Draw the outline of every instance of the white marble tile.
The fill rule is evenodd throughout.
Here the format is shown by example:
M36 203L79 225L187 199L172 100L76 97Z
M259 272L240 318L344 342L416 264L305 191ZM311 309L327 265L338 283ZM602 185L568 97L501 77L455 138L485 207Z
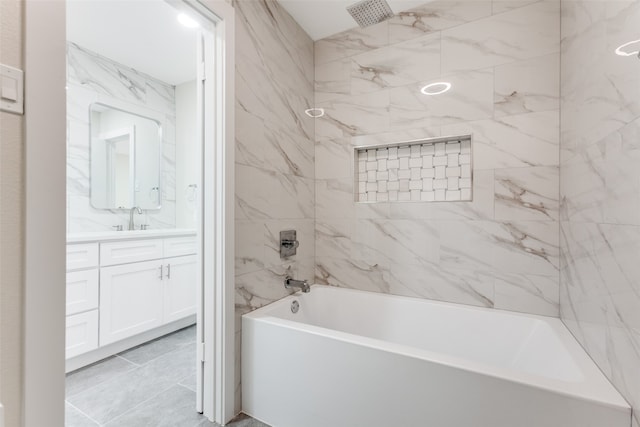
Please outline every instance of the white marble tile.
M494 285L495 287L494 308L558 317L559 315L559 299L558 276L544 276L520 274L496 273Z
M342 96L351 94L351 68L352 70L351 60L347 58L322 64L318 64L315 69L315 102L318 103L330 100Z
M606 178L609 173L605 168L605 148L597 144L583 149L561 164L560 188L561 192L561 215L564 220L576 221L603 222L607 202L610 197L609 191L606 187Z
M349 178L353 177L354 169L354 161L353 156L354 150L350 143L350 139L329 140L320 141L315 144L315 175L316 179L330 179Z
M326 257L340 259L348 259L352 258L353 235L355 228L355 219L327 219L316 222L315 231L315 241L316 245L315 254L316 257Z
M314 214L314 203L315 191L313 179L278 173L261 174L265 180L265 197L267 201L267 209L268 217L274 219L292 219L313 218Z
M536 274L548 276L557 276L559 268L559 249L558 222L552 221L514 221L500 223L498 228L493 230L492 239L496 245L496 250L494 254L494 268L501 272L509 272L525 274Z
M373 134L353 136L351 139L351 145L356 146L363 146L382 145L420 140L437 137L441 136L439 127L416 127L412 128L400 129L392 131Z
M242 108L236 106L235 120L243 125L237 126L235 134L236 141L235 148L235 163L257 167L264 167L265 157L265 129L263 120L251 114Z
M164 83L150 78L145 78L145 91L146 95L145 100L145 104L148 108L167 114L175 115L175 86Z
M640 225L640 170L638 166L640 162L640 139L638 139L640 131L640 119L631 123L608 137L597 145L604 146L605 154L604 174L606 189L606 197L604 205L604 222L614 224Z
M326 114L322 117L315 120L316 140L341 138L351 136L384 132L389 130L389 93L385 90L352 97L345 97L317 104L317 107L324 108Z
M262 169L243 165L236 164L235 171L235 189L236 209L235 211L236 219L264 219L269 218L269 183L275 179L276 173Z
M485 307L493 307L494 289L491 274L481 271L455 269L449 270L439 266L410 264L397 264L392 266L390 274L393 279L391 283L391 293L393 294L425 298L442 301Z
M511 116L504 116L494 120L484 120L444 126L440 129L443 135L473 133L474 155L474 167L478 169L489 169L534 166L558 166L559 160L558 111L550 111Z
M465 72L436 79L393 89L390 90L390 130L397 130L407 128L439 126L453 123L485 119L493 117L493 69ZM451 89L447 92L440 95L432 96L423 95L420 90L425 84L443 81L451 83Z
M424 220L368 219L356 220L353 242L352 253L354 258L368 263L391 267L392 265L421 264L438 264L440 255L440 241L438 228Z
M507 12L511 10L526 6L533 3L537 2L542 0L492 0L492 13L497 14Z
M559 179L559 167L532 167L530 168L499 169L495 170L495 220L550 220L557 221L559 217L559 203L558 199Z
M264 259L265 249L264 245L265 237L265 225L263 221L236 220L235 225L235 271L236 275L240 275L258 271L264 268Z
M341 219L354 218L355 214L355 202L353 190L353 179L345 178L347 179L316 179L315 215L317 220L332 219Z
M389 36L388 21L364 28L356 28L319 40L315 42L315 61L316 65L355 55L385 46L389 44Z
M389 293L391 286L388 268L383 267L379 265L370 265L364 262L350 259L338 259L326 257L317 257L315 268L315 283L376 292Z
M68 81L73 84L77 84L89 88L98 93L109 95L121 100L144 103L146 98L146 78L139 73L82 48L75 44L68 42L67 47Z
M390 87L397 87L438 77L440 73L440 33L426 35L409 41L374 50L352 57L351 84L351 94L357 94L371 92Z
M559 36L560 32L559 7L559 2L539 2L531 5L472 22L458 27L442 31L442 71L446 74L463 70L475 70L525 59L532 58L559 51Z
M474 21L491 14L491 2L479 0L464 0L460 1L450 0L440 0L426 3L422 6L407 11L399 12L389 20L389 39L391 44L419 37L426 34L458 26L468 22Z
M287 130L266 123L264 129L264 167L280 173L293 175L301 177L313 178L315 176L314 169L314 142L300 136L300 133L293 133Z
M552 54L528 60L502 65L495 68L495 86L494 105L495 117L506 115L520 114L537 111L558 110L560 93L559 74L560 66L559 61L560 57L558 53Z

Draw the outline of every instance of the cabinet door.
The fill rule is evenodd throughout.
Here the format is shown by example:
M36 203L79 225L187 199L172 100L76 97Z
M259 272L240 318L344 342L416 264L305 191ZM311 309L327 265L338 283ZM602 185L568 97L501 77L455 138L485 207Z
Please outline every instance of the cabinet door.
M98 296L99 284L98 286L99 273L99 269L91 269L72 272L67 273L66 277L66 314L70 315L98 308Z
M192 255L165 259L165 268L164 317L164 322L166 323L183 318L196 313L197 295L197 256Z
M98 346L98 310L91 311L66 317L66 358L70 358L97 348Z
M100 346L105 345L134 335L158 326L162 325L163 306L163 265L162 260L158 260L101 268L100 274Z

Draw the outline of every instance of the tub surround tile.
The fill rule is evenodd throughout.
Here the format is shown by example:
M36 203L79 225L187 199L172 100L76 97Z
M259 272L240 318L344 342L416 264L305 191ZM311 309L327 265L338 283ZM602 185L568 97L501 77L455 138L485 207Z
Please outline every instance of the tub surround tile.
M315 64L322 64L339 59L352 56L389 45L389 33L388 22L386 21L381 23L364 28L357 28L347 31L316 41L314 49L315 55Z
M561 111L561 150L562 162L560 171L561 207L561 257L560 306L561 318L603 371L634 409L633 425L638 425L637 411L640 406L640 375L637 368L640 363L640 321L637 308L640 304L639 272L636 254L640 240L638 228L639 204L637 182L639 98L637 94L640 87L637 58L616 56L613 52L621 43L637 39L637 29L630 23L640 18L640 4L632 1L598 2L577 0L562 3Z
M347 58L317 65L315 71L315 103L323 102L343 96L351 94L351 83L352 63L349 58Z
M390 121L390 128L394 130L410 127L424 127L445 125L449 124L490 118L493 114L493 69L464 72L452 75L447 75L431 80L426 80L416 84L390 89L390 105L389 109ZM452 84L451 90L441 96L426 96L419 90L426 85L440 81L446 81Z
M485 68L525 59L532 58L559 51L559 2L543 1L531 5L482 19L454 28L442 31L442 69L444 73Z
M559 203L558 199L559 167L534 167L532 168L498 169L495 174L495 219L500 220L550 220L557 221L559 217Z
M535 3L539 1L545 1L543 0L492 0L492 14L497 14L506 12Z
M344 179L352 177L354 169L353 148L348 137L335 140L326 140L315 142L315 174L316 179L331 179L333 178Z
M417 8L399 12L389 20L389 40L391 44L420 37L425 34L429 34L477 20L491 14L491 2L480 0L454 1L445 0L429 2Z
M317 107L325 109L324 116L316 120L316 140L333 139L389 131L389 91L383 90L376 92L350 97L344 97L317 104Z
M434 77L438 77L440 73L440 33L426 35L412 40L367 52L351 58L351 94L356 94L372 92L386 88L402 86Z
M381 26L364 35L359 28L316 42L316 99L327 115L316 122L316 197L315 201L316 281L325 284L542 314L558 313L558 280L560 264L557 234L560 215L558 191L559 145L559 50L559 1L464 1L442 0L403 12L387 21L388 40ZM348 147L369 146L464 134L473 134L473 201L452 203L355 203L353 150ZM428 97L419 93L422 86L439 80L453 83L449 93ZM370 42L349 50L347 44L367 37Z
M558 317L559 315L559 303L558 280L557 276L543 276L523 274L514 274L505 273L496 275L494 282L494 308Z
M492 120L484 120L448 125L441 128L441 134L472 134L474 147L474 169L494 169L539 166L558 166L559 162L558 148L559 144L558 127L559 129L558 111L549 111L502 117Z
M314 106L314 59L313 42L287 12L275 1L236 0L234 4L236 15L236 187L235 211L237 236L236 243L236 288L235 297L236 329L239 337L242 314L282 298L290 293L283 285L286 274L301 279L312 279L314 274L315 234L313 225L315 216L315 126L317 121L307 116L303 111ZM286 229L297 229L300 243L297 256L282 260L279 255L279 232ZM240 377L238 374L236 388L236 410L240 410ZM336 79L333 69L328 71L327 80ZM236 361L239 367L239 348Z
M506 115L522 114L537 111L559 110L559 52L528 60L502 65L495 68L494 116L498 117Z

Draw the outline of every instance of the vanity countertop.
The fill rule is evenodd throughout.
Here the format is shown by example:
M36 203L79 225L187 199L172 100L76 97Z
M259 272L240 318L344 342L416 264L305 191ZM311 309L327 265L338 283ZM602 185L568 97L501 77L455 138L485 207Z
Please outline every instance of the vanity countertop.
M196 229L158 229L156 230L143 230L92 232L67 234L67 244L79 243L98 242L120 240L129 240L151 238L191 236L196 234Z

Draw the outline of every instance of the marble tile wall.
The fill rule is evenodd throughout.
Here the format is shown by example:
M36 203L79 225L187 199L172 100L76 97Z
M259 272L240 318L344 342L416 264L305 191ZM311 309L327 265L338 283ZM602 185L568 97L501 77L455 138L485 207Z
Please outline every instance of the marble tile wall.
M314 69L313 42L287 12L275 1L235 0L236 26L236 294L236 353L240 355L240 315L288 295L283 283L287 273L298 279L313 280L315 247L314 220L315 169L314 164L314 121L303 112L314 104ZM279 231L296 228L300 244L297 255L284 260L279 257ZM240 359L236 358L236 407L240 410Z
M326 115L315 122L315 145L316 283L434 299L548 315L559 316L559 103L560 1L437 0L415 9L399 13L390 20L364 29L356 28L315 42L315 106L325 109ZM355 203L353 146L385 144L430 137L473 134L474 175L473 202L437 203ZM439 96L424 96L419 89L429 83L449 81L453 89Z
M162 170L161 184L163 188L162 209L153 211L146 210L142 220L135 221L148 224L152 229L175 228L176 215L175 192L175 92L174 87L74 44L68 42L67 47L67 227L67 233L99 231L111 231L113 226L120 224L126 226L128 222L128 211L96 209L90 204L90 169L89 106L96 101L110 105L130 105L138 111L150 110L154 112L153 116L162 115L165 119L163 125Z
M562 0L561 83L560 254L560 306L561 318L612 382L634 408L634 426L639 427L640 395L640 269L638 261L640 250L640 112L640 61L636 56L622 57L614 54L615 49L624 43L639 39L640 1L602 1Z

